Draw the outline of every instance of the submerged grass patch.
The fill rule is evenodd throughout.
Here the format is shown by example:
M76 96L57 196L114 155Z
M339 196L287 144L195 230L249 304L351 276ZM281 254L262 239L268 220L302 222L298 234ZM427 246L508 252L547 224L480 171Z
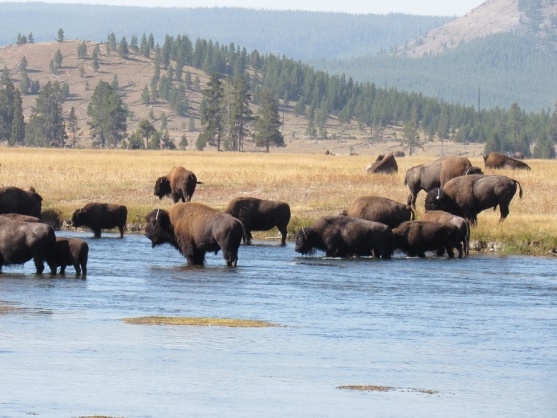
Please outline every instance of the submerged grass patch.
M148 317L126 318L121 320L128 324L149 325L177 325L200 326L238 327L262 328L265 327L278 327L281 325L270 323L265 321L222 318L206 318L184 317L167 317L152 316Z
M4 306L0 305L0 315L3 315L9 313L20 311L23 309L9 306Z
M431 395L440 393L438 391L423 389L419 389L411 388L407 389L387 386L371 385L346 385L344 386L338 386L337 389L351 390L356 391L381 392L397 391L404 392L414 392L427 394Z

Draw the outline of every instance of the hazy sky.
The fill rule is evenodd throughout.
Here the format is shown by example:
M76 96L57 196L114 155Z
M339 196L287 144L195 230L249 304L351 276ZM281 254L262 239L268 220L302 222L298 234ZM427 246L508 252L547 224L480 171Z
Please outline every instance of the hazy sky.
M367 13L384 14L392 12L400 13L426 15L459 16L463 15L478 5L482 4L485 0L461 0L457 1L449 0L356 0L349 1L325 0L202 0L59 0L46 2L53 3L74 3L141 6L150 7L210 7L214 6L285 10L285 9L300 10L331 11L339 11L353 13ZM11 2L23 2L27 0L7 0Z

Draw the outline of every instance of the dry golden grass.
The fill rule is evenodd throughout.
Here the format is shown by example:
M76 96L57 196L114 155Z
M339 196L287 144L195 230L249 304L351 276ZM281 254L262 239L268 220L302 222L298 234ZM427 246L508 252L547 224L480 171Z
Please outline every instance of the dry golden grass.
M128 324L147 325L175 325L198 326L207 326L230 327L254 328L273 327L280 326L265 321L222 318L204 318L182 317L165 317L153 316L151 317L125 318L123 321Z
M193 200L220 209L230 200L238 196L249 196L284 201L290 204L292 210L291 233L301 226L309 225L319 216L336 214L356 197L364 195L380 195L405 203L409 190L403 185L405 172L412 166L433 160L436 155L422 155L398 159L399 171L396 175L365 175L365 167L370 161L370 156L272 153L229 153L182 151L149 151L0 148L0 176L2 186L34 186L43 198L43 209L53 209L61 213L64 219L69 219L74 210L91 201L126 204L129 212L128 223L142 225L146 213L155 208L169 208L173 202L169 199L159 200L153 193L155 179L167 173L172 166L181 165L194 172L202 183L196 190ZM498 223L499 211L484 211L479 215L478 226L472 229L472 240L480 241L487 248L490 242L503 242L505 251L540 254L553 253L557 247L557 207L555 200L557 161L543 160L528 160L533 171L485 170L486 174L501 174L517 179L524 190L523 200L515 196L510 206L510 215L504 223ZM418 219L422 214L425 194L421 192L418 198ZM469 157L473 164L483 168L482 157ZM277 231L260 235L278 237Z

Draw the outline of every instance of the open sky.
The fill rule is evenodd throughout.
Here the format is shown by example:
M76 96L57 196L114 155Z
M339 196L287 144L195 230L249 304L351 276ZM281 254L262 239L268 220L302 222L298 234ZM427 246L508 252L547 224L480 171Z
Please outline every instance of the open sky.
M75 3L140 6L145 7L212 7L216 6L227 7L236 7L281 10L296 10L329 11L367 14L372 13L376 14L401 13L419 15L454 16L462 16L475 7L481 4L486 0L461 0L457 1L445 0L350 0L346 1L332 0L205 0L55 0L47 3ZM6 2L26 2L29 0L9 0Z

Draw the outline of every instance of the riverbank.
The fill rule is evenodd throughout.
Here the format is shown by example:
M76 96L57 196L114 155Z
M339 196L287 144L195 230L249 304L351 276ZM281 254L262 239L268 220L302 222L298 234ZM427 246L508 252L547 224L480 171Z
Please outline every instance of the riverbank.
M422 153L397 159L399 170L395 175L367 175L364 168L375 159L372 155L334 155L299 153L229 153L181 151L78 150L62 149L2 148L0 152L0 177L2 186L34 187L43 198L43 210L51 211L65 221L69 220L74 210L92 201L125 204L128 208L128 230L141 232L145 214L155 208L168 209L173 202L167 198L160 200L152 194L155 180L169 171L172 166L181 165L194 172L203 184L198 185L192 200L220 209L231 199L240 196L250 196L287 202L291 206L292 218L289 227L290 238L298 228L309 225L320 216L335 214L347 206L353 198L365 195L385 196L400 202L406 202L408 190L403 183L407 168L434 160L438 155ZM554 203L557 173L557 160L528 160L532 171L484 170L485 174L499 174L511 177L519 181L524 191L522 200L516 195L510 205L510 214L505 222L499 223L499 211L486 210L479 215L477 227L472 228L471 237L474 249L482 251L494 251L512 254L555 255L557 251L557 207ZM416 215L419 220L423 212L425 194L421 192L418 198ZM473 164L483 168L483 159L476 153L467 156ZM254 235L260 239L279 237L276 230Z

